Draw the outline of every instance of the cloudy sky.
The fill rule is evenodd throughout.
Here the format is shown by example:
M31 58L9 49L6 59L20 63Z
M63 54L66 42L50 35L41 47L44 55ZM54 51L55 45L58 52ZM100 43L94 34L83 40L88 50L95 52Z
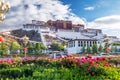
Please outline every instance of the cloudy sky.
M50 19L53 20L61 19L66 20L71 20L74 22L72 23L77 23L86 24L86 27L89 28L93 28L102 29L104 33L110 35L114 36L118 36L120 39L120 10L119 3L120 5L120 0L9 0L11 7L9 11L6 15L6 19L0 25L0 27L4 29L8 28L12 29L13 28L17 28L22 27L22 24L25 23L32 22L30 21L34 19L39 20L46 21ZM3 25L7 26L8 27L3 27Z

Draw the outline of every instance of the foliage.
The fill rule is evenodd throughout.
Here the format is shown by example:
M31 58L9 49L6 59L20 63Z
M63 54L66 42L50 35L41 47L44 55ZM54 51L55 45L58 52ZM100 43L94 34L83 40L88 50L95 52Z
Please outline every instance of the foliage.
M23 71L25 77L32 76L33 72L34 71L29 68L25 68Z
M21 69L17 68L11 68L9 69L2 69L0 72L0 77L4 78L5 79L9 77L10 78L18 78L22 77L22 73Z
M51 45L51 49L54 51L63 51L64 50L64 46L59 43L52 43Z
M45 47L42 43L36 43L35 45L35 49L36 53L41 53L41 50L46 48Z
M0 48L2 50L7 50L7 47L4 42L2 42Z
M87 53L91 53L91 51L90 46L87 46Z
M32 43L29 43L28 48L28 53L33 53L34 47Z
M20 48L20 44L17 42L11 42L10 49L12 51L16 50Z
M0 69L5 69L10 67L10 64L6 63L1 63L0 65Z
M6 54L7 47L3 41L0 46L0 54L2 55Z
M66 57L64 58L60 58L52 59L44 56L42 57L27 57L22 59L22 63L17 63L22 65L17 66L14 66L14 64L11 64L11 66L4 68L3 67L0 71L0 79L5 80L9 79L12 80L79 80L77 79L82 80L102 80L100 79L107 80L119 80L120 76L120 68L115 68L111 66L112 65L107 62L111 59L102 57L98 58L93 58L90 56L88 56L84 58L76 58L70 55L66 55ZM14 59L12 59L13 63L16 62L16 61L18 58ZM6 62L7 60L2 61L1 59L0 63L4 63L4 61Z
M92 53L97 53L98 51L97 45L95 44L93 44L92 49Z
M85 47L84 45L81 50L84 54L86 52Z
M103 52L103 48L101 44L100 43L98 50L100 53Z

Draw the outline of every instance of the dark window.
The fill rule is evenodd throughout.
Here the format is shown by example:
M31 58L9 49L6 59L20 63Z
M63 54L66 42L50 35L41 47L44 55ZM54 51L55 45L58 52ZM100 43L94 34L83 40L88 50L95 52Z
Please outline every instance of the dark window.
M80 46L80 41L78 41L78 45L80 48L81 44Z
M89 42L87 40L87 46L89 46Z
M74 48L75 46L75 40L74 42Z

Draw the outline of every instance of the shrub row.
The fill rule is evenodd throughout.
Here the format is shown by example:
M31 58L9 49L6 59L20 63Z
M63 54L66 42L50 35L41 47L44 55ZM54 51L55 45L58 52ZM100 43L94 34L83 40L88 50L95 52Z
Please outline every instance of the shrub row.
M3 78L5 80L6 78L10 78L12 79L15 78L13 79L18 78L25 76L25 77L32 76L33 72L30 68L26 69L16 68L11 68L7 69L4 69L0 70L0 78Z

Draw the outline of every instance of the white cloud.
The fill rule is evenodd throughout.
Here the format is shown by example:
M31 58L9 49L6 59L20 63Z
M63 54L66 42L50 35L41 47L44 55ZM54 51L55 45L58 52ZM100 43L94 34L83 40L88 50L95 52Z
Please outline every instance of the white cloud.
M94 7L90 6L85 8L84 9L84 10L91 11L95 9Z
M110 15L112 16L108 16L95 19L93 22L88 22L87 27L91 28L102 29L104 33L109 34L107 35L118 36L120 39L120 15Z
M6 14L6 18L4 22L3 23L8 25L11 26L19 26L26 22L29 23L27 22L31 22L31 20L35 19L45 21L50 20L48 19L54 20L61 19L68 20L72 20L74 24L75 23L80 23L84 24L84 21L73 13L71 11L69 7L69 5L63 5L63 3L58 0L9 0L11 5L11 7L10 11ZM39 5L38 7L34 5Z

